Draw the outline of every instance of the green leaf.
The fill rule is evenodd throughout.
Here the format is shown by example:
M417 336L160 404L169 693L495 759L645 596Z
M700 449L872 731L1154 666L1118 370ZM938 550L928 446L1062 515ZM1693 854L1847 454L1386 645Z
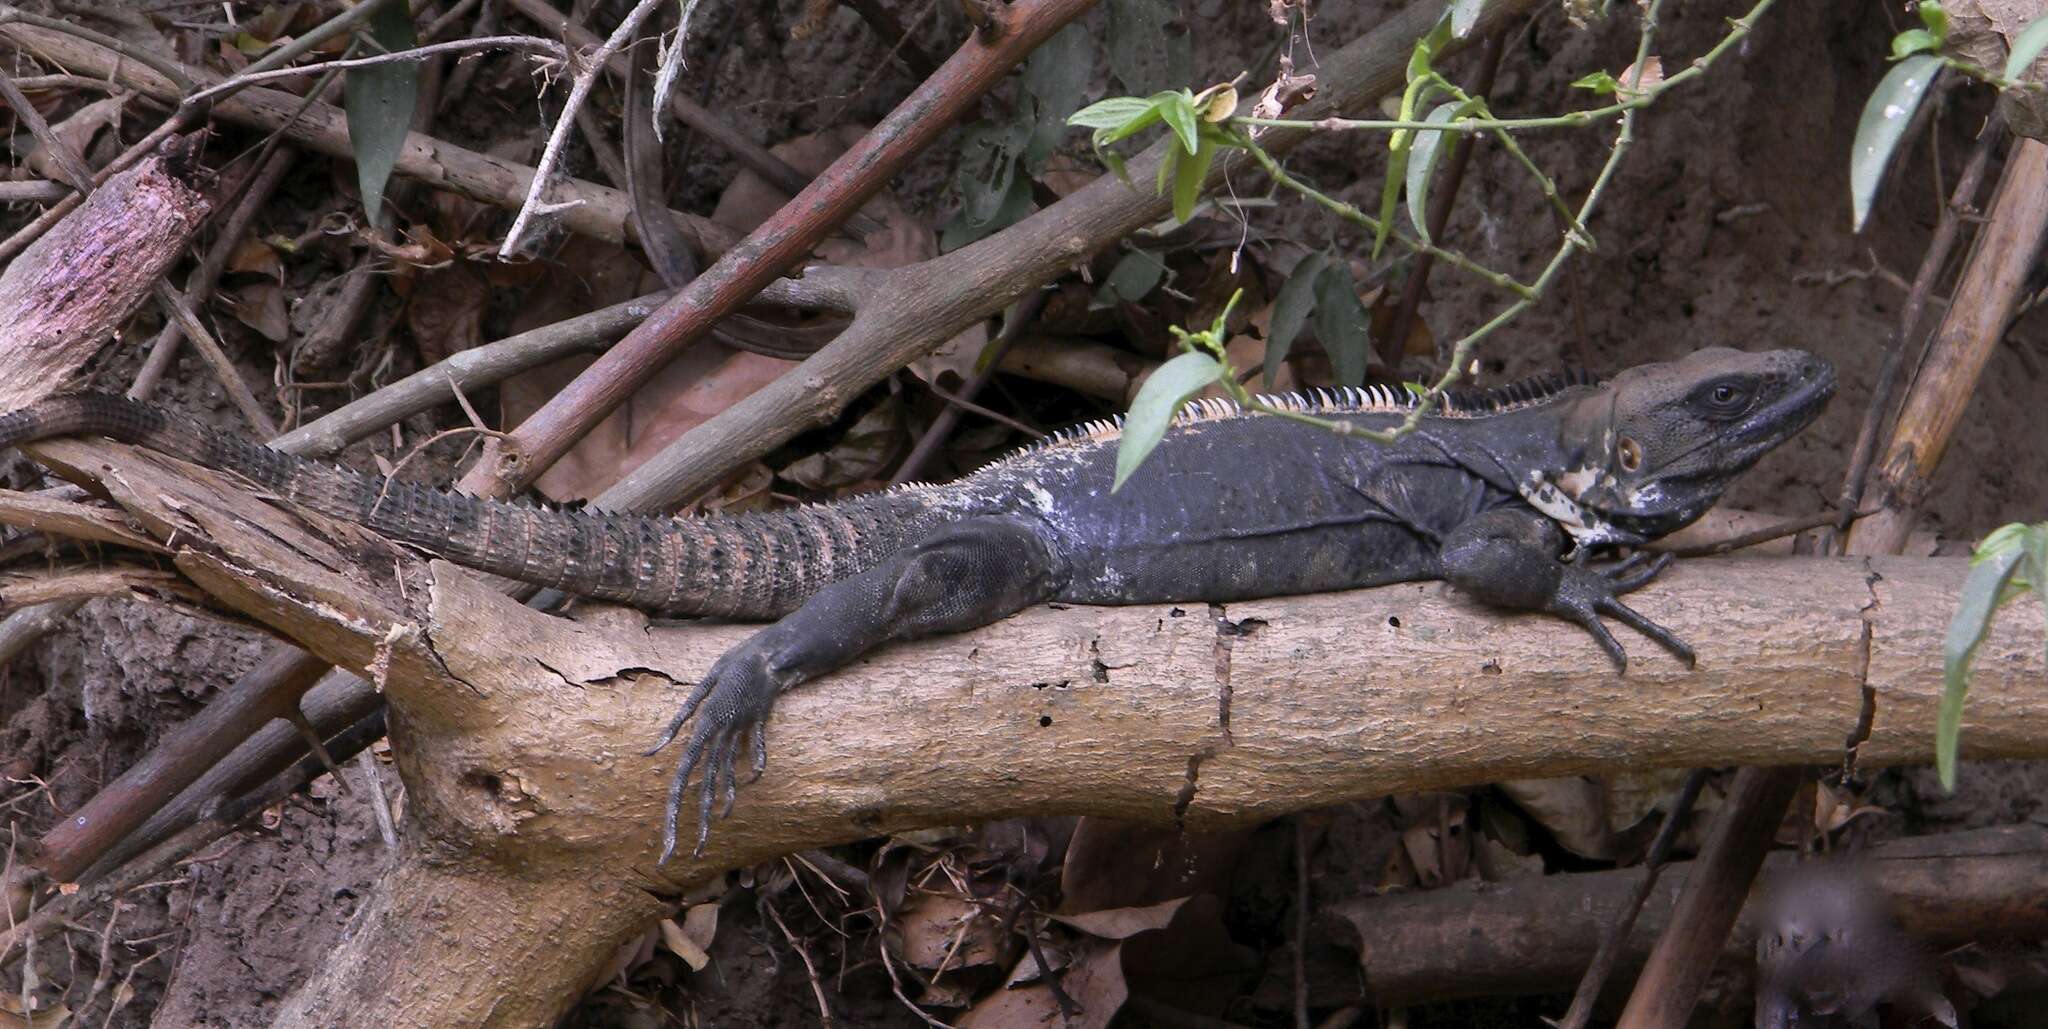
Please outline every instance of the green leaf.
M1860 118L1852 150L1851 187L1854 231L1860 232L1868 217L1870 206L1881 184L1892 155L1913 115L1942 66L1942 59L1927 55L1917 55L1904 59L1886 75L1867 101Z
M1106 44L1110 68L1127 89L1134 93L1149 93L1187 83L1192 76L1191 36L1180 0L1106 0Z
M1146 100L1146 109L1120 125L1095 131L1094 142L1098 147L1120 141L1162 120L1165 113L1157 95Z
M1070 119L1063 119L1063 113L1078 107L1084 98L1094 58L1094 45L1091 37L1079 23L1071 23L1031 53L1025 64L1019 81L1032 101L1032 133L1025 159L1026 167L1034 173L1040 170L1062 137Z
M1206 177L1219 148L1215 141L1205 136L1194 155L1177 160L1173 188L1173 212L1176 219L1184 223L1191 219L1196 205L1200 198Z
M1992 620L1996 606L2023 553L2020 548L2013 548L1974 565L1965 581L1943 645L1944 687L1937 718L1936 763L1940 780L1945 788L1953 790L1963 704L1966 692L1969 665Z
M2013 40L2012 49L2004 70L2004 78L2010 81L2017 81L2048 46L2048 14L2031 21Z
M1138 468L1162 439L1173 418L1188 399L1220 378L1224 367L1213 358L1204 353L1184 353L1161 365L1146 381L1134 399L1121 434L1112 493L1120 488Z
M1900 33L1892 39L1892 55L1894 59L1900 59L1913 54L1938 50L1941 41L1933 33L1923 29L1912 29Z
M1316 283L1330 257L1322 252L1313 252L1301 260L1279 291L1273 306L1265 352L1264 371L1267 387L1271 388L1300 330L1306 322L1316 303Z
M2048 614L2048 522L2030 527L2025 536L2024 547L2025 558L2022 563L2022 570L2038 600L2042 605L2044 614ZM2001 598L2002 605L2006 598Z
M1973 553L1972 563L1976 564L2023 546L2028 533L2029 527L2024 523L2015 522L1999 527L1986 536Z
M984 237L1021 219L1033 209L1028 174L1019 164L1032 139L1033 123L1031 117L1017 117L1001 123L979 120L962 131L953 183L962 205L941 230L941 248L949 251Z
M1180 141L1185 152L1189 154L1195 154L1199 147L1199 120L1192 103L1192 94L1181 91L1163 94L1156 99L1158 110Z
M1126 96L1106 98L1077 111L1067 118L1067 125L1097 129L1111 129L1121 127L1134 118L1153 111L1154 104L1148 99Z
M352 151L357 168L359 190L369 221L374 225L380 216L386 182L404 146L417 103L418 63L410 61L395 61L347 70L345 74L344 101ZM368 36L383 53L411 49L417 44L416 31L408 4L387 2L372 14L366 27Z
M1612 94L1618 91L1620 84L1611 74L1603 70L1586 75L1571 83L1571 87L1586 89L1602 94Z
M1450 7L1451 36L1461 40L1467 37L1477 22L1486 5L1484 0L1452 0Z
M1370 357L1370 317L1360 300L1347 263L1341 260L1331 260L1317 277L1315 318L1318 337L1331 360L1334 374L1340 385L1355 386L1363 384Z
M1939 0L1921 0L1916 6L1918 14L1927 31L1934 37L1936 49L1945 41L1949 28L1949 19Z
M1441 132L1419 131L1406 167L1406 195L1409 218L1419 238L1425 242L1431 242L1426 216L1428 184L1439 156L1445 149L1442 145L1448 133ZM1461 104L1457 102L1447 102L1433 109L1424 121L1433 124L1447 124L1458 114Z
M1452 11L1446 10L1428 33L1416 43L1411 52L1407 70L1407 80L1411 82L1433 74L1432 63L1434 55L1438 54L1453 36Z
M1134 302L1141 299L1157 287L1164 277L1165 266L1160 256L1144 250L1133 250L1120 259L1098 289L1095 298L1097 302L1105 305L1120 302Z

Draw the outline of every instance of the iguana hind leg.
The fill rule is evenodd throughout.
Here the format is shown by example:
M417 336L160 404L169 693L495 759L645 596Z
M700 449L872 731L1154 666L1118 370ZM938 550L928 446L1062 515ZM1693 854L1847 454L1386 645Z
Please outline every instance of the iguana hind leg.
M1558 560L1564 537L1554 522L1537 513L1502 508L1468 519L1445 537L1439 552L1444 579L1488 604L1516 610L1545 611L1581 625L1595 638L1620 671L1626 671L1627 653L1598 616L1610 615L1663 645L1691 667L1695 661L1694 651L1676 636L1618 599L1648 583L1670 563L1670 554L1652 559L1640 552L1613 566L1598 569Z
M765 726L777 694L837 669L884 642L965 630L990 623L1053 595L1063 574L1062 563L1037 531L1021 520L989 516L951 524L872 569L826 586L793 612L723 654L681 707L650 754L669 744L693 714L697 717L671 784L664 828L662 862L674 852L685 789L693 773L699 777L697 852L701 854L718 801L729 811L737 790L736 765L741 747L751 735L751 762L756 776L766 765Z

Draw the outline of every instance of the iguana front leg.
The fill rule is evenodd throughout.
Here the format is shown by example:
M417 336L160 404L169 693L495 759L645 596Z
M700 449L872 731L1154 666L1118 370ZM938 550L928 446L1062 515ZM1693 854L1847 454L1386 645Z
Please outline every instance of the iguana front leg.
M1690 667L1696 660L1693 650L1675 635L1617 599L1653 580L1672 560L1668 553L1651 560L1642 551L1609 568L1596 569L1557 558L1564 546L1563 532L1549 519L1534 511L1499 509L1467 519L1444 538L1439 554L1444 579L1488 604L1509 609L1548 612L1577 623L1589 631L1621 671L1626 671L1627 653L1598 617L1603 614L1615 617L1666 647Z
M1062 563L1040 535L1021 520L992 516L955 523L871 569L823 588L796 610L723 654L686 700L650 754L669 744L693 713L698 716L670 787L661 859L665 863L675 849L682 796L693 772L700 774L697 853L708 838L715 800L722 795L728 813L736 794L735 766L741 742L751 733L753 770L758 776L766 763L765 724L777 694L841 667L885 642L978 628L1052 596L1063 573Z

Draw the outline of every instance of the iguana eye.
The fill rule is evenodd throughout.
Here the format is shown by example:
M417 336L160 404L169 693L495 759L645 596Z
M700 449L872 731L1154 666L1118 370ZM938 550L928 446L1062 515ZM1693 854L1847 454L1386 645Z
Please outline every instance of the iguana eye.
M1632 472L1639 470L1642 464L1643 456L1642 450L1639 444L1631 438L1624 437L1618 443L1618 457L1620 465L1625 471Z
M1697 404L1705 414L1717 417L1738 415L1747 408L1752 397L1747 385L1741 381L1731 379L1705 385L1693 395L1693 403Z

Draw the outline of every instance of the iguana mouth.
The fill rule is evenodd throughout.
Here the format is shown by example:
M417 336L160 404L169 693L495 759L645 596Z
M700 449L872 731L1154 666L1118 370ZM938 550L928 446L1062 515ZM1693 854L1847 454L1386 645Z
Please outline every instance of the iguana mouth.
M1816 420L1834 394L1838 384L1837 372L1832 364L1824 359L1809 355L1797 371L1798 383L1775 402L1754 410L1724 437L1724 443L1731 443L1737 464L1743 467L1799 432Z

